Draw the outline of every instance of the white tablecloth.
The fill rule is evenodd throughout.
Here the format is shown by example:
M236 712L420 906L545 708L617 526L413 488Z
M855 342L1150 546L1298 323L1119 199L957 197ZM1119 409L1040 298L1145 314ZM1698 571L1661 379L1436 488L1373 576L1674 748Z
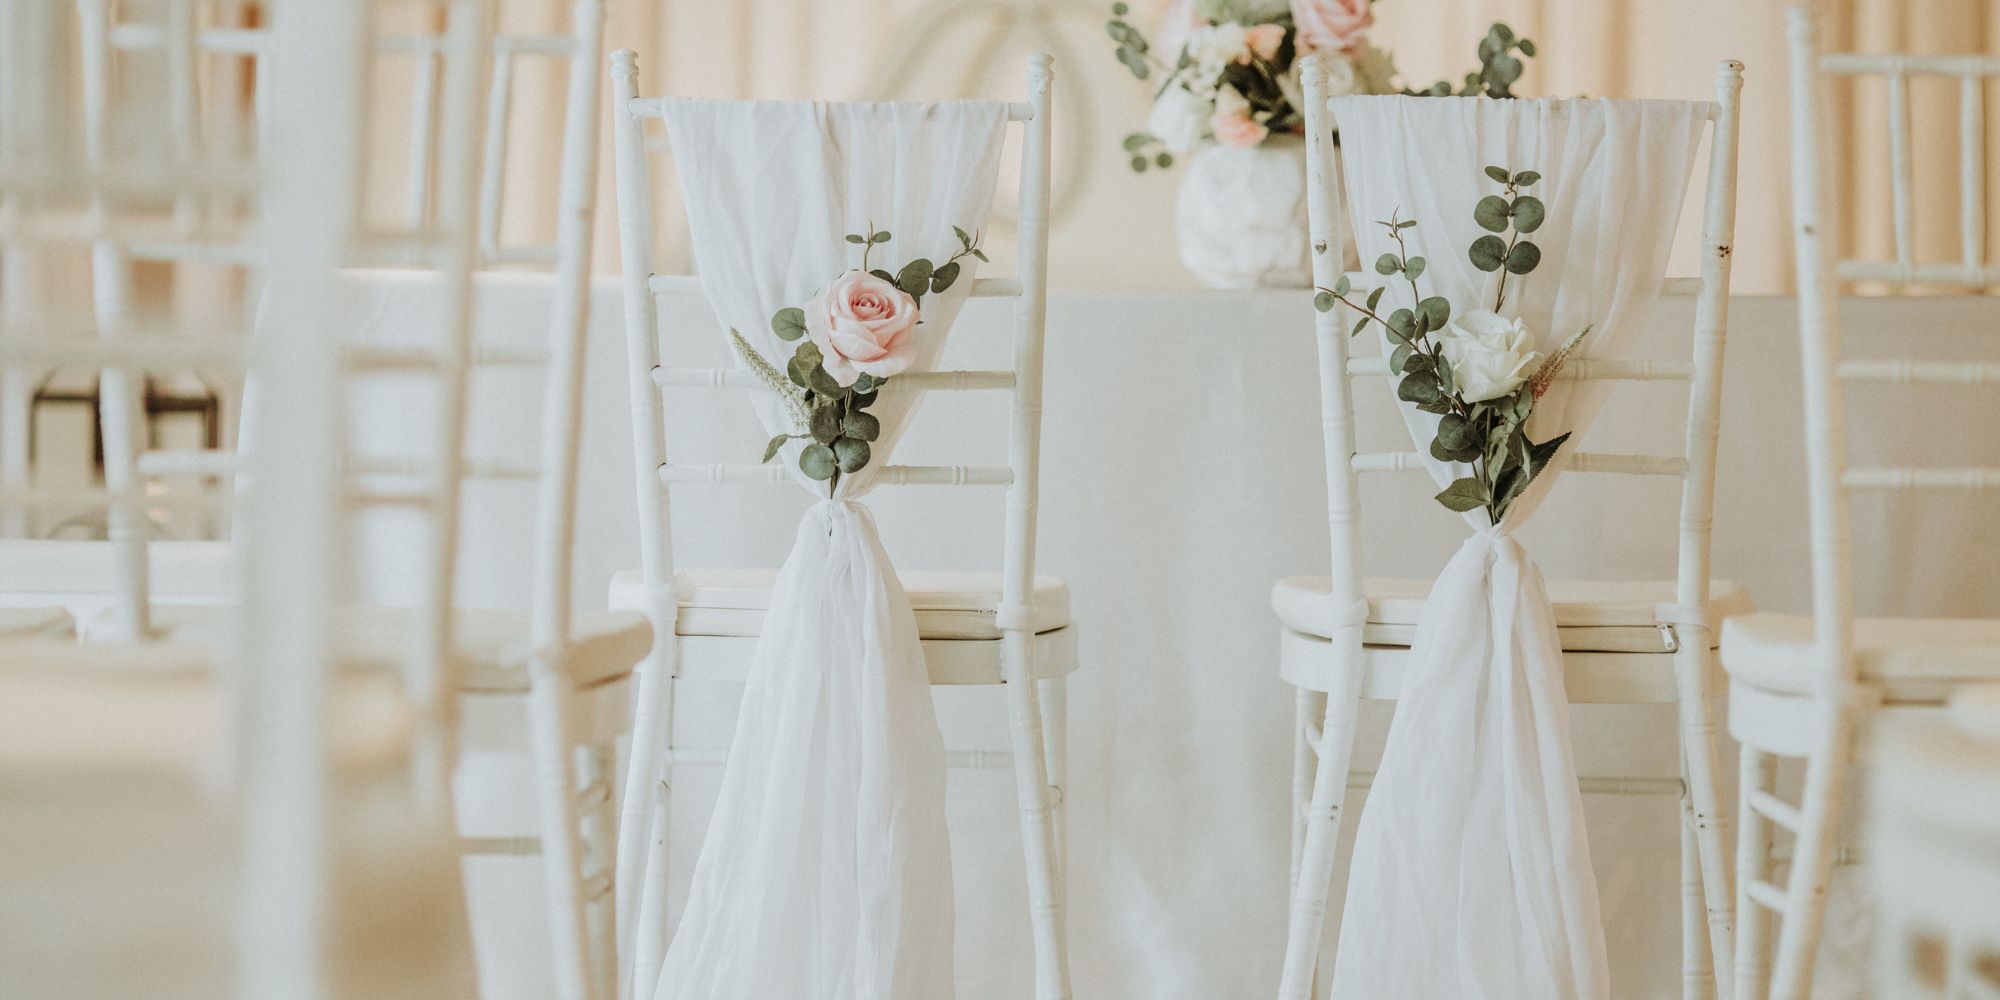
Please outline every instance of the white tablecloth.
M1076 995L1094 1000L1233 1000L1272 993L1283 948L1292 693L1277 677L1269 585L1282 576L1324 572L1328 557L1310 304L1302 293L1055 294L1049 324L1039 570L1068 578L1084 661L1071 689L1071 928ZM1733 304L1715 533L1715 572L1746 584L1764 609L1802 610L1807 602L1804 489L1794 304L1788 299L1750 298ZM2000 520L1979 516L1968 494L1857 500L1859 604L1866 611L2000 615ZM1590 797L1586 802L1618 997L1679 996L1675 803L1667 799ZM958 880L960 1000L1028 996L1026 921L1009 771L955 773L951 817ZM1568 478L1523 536L1551 578L1662 579L1673 573L1678 481L1583 475ZM594 292L577 594L599 603L612 572L638 565L620 292L607 280ZM675 555L682 565L776 565L808 500L796 487L689 486L675 490ZM904 568L998 568L999 490L888 486L870 497L891 553ZM1852 435L1859 455L1938 463L2000 462L2000 429L1964 390L1939 390L1937 406L1871 407L1881 397L1856 392ZM531 862L503 858L474 867L475 912L488 997L536 996L543 967ZM1430 501L1424 476L1387 474L1365 481L1363 534L1370 573L1409 576L1434 573L1464 536L1460 521ZM2000 307L1986 299L1849 302L1850 354L1978 355ZM470 606L520 606L526 595L528 489L479 483L470 489L462 594ZM1596 707L1576 711L1578 769L1587 775L1675 774L1670 708ZM1004 394L930 398L896 460L983 463L1004 460ZM715 390L681 390L669 407L669 446L677 462L754 461L763 441L741 400ZM1679 453L1684 386L1627 383L1583 444L1591 450ZM476 389L474 453L533 459L539 390L531 376L490 371ZM483 319L495 340L538 340L547 306L539 278L499 278L481 286ZM1004 748L1004 717L997 691L953 690L938 695L948 742L956 748ZM673 299L663 320L670 365L727 364L726 349L703 302ZM966 309L944 366L1005 367L1005 305L984 299ZM732 724L734 691L683 684L677 720L687 743L721 745ZM526 829L526 778L496 761L465 789L486 821ZM684 887L715 782L697 768L679 776L676 887ZM1362 448L1408 448L1385 382L1359 395ZM394 528L369 530L362 589L393 598L402 583ZM1681 299L1648 336L1654 358L1683 358L1693 301ZM406 399L362 395L363 432L394 438L411 419ZM420 321L391 294L363 325L392 338ZM1373 705L1355 766L1371 767L1388 705ZM1903 441L1940 438L1948 451L1910 457ZM1955 431L1916 433L1945 420Z

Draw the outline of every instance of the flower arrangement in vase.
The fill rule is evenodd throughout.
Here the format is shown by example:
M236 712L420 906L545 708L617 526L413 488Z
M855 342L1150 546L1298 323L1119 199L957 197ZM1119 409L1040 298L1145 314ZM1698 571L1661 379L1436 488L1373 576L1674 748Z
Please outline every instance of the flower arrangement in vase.
M1456 479L1435 497L1443 506L1460 513L1482 508L1495 526L1567 440L1568 432L1537 443L1526 432L1532 411L1591 328L1583 327L1548 357L1533 349L1534 339L1522 320L1507 313L1508 277L1530 274L1542 261L1539 245L1527 238L1547 220L1547 205L1524 190L1542 179L1537 171L1487 166L1484 173L1502 189L1484 197L1474 206L1474 220L1484 232L1466 250L1472 266L1491 275L1491 303L1457 313L1447 298L1423 295L1417 282L1427 268L1426 258L1410 254L1403 235L1418 222L1396 216L1380 221L1398 250L1379 256L1373 268L1386 280L1360 301L1344 273L1332 288L1318 288L1313 305L1323 313L1343 305L1358 315L1350 336L1377 325L1391 346L1390 369L1400 374L1398 398L1440 418L1429 452L1437 461L1469 464L1470 474ZM1386 288L1399 277L1408 283L1413 308L1397 308L1385 317L1378 312Z
M1123 1L1114 3L1105 29L1116 44L1116 57L1138 79L1156 83L1145 129L1125 136L1123 148L1135 173L1187 163L1175 209L1181 260L1210 287L1304 287L1310 283L1304 204L1304 146L1298 60L1318 53L1328 76L1328 96L1375 94L1509 96L1524 67L1517 56L1534 56L1534 44L1496 23L1479 44L1480 65L1457 91L1443 81L1419 91L1401 87L1391 54L1371 43L1372 0L1174 0L1152 42L1127 19L1131 8Z

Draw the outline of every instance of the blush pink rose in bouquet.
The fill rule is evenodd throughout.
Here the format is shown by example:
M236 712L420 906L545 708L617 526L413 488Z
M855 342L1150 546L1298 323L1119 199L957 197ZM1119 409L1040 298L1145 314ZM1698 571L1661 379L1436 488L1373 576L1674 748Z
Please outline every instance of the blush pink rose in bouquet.
M921 316L916 300L895 285L862 270L850 270L808 300L804 308L806 333L823 356L824 369L841 387L852 386L864 372L880 381L905 371L914 359L915 347L912 331Z
M1349 52L1360 46L1373 23L1371 0L1291 0L1291 7L1301 47L1314 51Z

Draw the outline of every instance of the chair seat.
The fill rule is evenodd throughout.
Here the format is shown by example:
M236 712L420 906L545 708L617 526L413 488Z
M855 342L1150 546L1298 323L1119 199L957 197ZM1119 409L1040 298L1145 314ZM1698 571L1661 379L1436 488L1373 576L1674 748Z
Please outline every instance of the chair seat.
M759 636L778 571L770 569L692 569L675 573L679 607L675 633L684 636ZM999 573L916 571L898 573L916 614L920 637L927 640L998 640L1002 635L995 621L1000 602L1001 578ZM1031 621L1036 634L1063 628L1071 623L1067 586L1059 577L1037 576L1032 597ZM628 569L613 576L609 604L616 609L637 610L645 607L645 589L640 571Z
M532 652L527 611L458 611L454 639L460 653L461 691L473 693L524 693L529 689L528 664ZM607 611L577 613L572 620L572 645L567 664L574 687L587 688L628 675L649 653L653 630L643 614ZM350 667L394 669L407 655L413 612L399 608L341 608L336 632ZM231 619L230 609L210 606L155 607L155 631L160 640L180 646L220 648Z
M1673 605L1676 587L1672 581L1550 581L1549 589L1564 650L1627 653L1668 653L1673 648L1661 626L1672 624L1672 616L1662 615L1663 608ZM1397 647L1411 644L1432 580L1371 578L1362 581L1370 609L1363 631L1364 644ZM1273 607L1287 629L1310 636L1327 637L1334 617L1329 602L1329 579L1300 577L1282 580L1273 588ZM1727 581L1711 582L1709 612L1713 622L1752 611L1753 603L1743 587Z
M1852 636L1858 671L1863 680L1879 686L1885 701L1914 704L1943 703L1953 688L1964 683L2000 681L2000 619L1856 619ZM1778 694L1812 695L1821 669L1814 657L1813 621L1810 617L1760 614L1732 619L1723 626L1720 657L1731 681Z
M77 631L72 616L62 608L30 607L15 608L0 608L0 641L23 640L73 640Z

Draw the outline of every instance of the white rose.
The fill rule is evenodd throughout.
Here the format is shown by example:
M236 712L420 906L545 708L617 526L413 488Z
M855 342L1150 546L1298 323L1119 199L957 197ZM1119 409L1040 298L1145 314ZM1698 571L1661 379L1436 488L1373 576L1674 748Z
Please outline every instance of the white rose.
M1490 310L1480 309L1452 319L1439 335L1440 348L1451 369L1452 379L1466 402L1473 403L1505 397L1517 391L1538 369L1542 354L1531 349L1533 341L1523 322L1517 318L1504 317Z
M1175 154L1186 154L1203 138L1211 112L1209 104L1182 87L1169 85L1156 99L1146 122L1147 131L1161 142L1166 149Z
M1219 74L1224 66L1232 63L1249 61L1251 53L1247 28L1240 23L1230 22L1215 25L1196 31L1190 38L1187 46L1190 54L1206 75Z

